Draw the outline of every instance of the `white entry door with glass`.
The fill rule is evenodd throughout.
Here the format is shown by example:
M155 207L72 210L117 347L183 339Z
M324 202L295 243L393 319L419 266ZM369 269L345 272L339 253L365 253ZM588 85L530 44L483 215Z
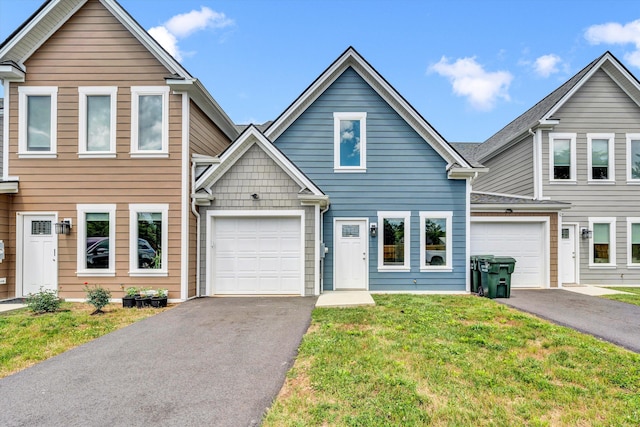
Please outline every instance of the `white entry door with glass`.
M367 290L368 243L367 224L367 220L340 219L336 219L334 230L335 254L335 266L334 289L337 290L345 289L356 290Z
M41 287L45 289L56 290L58 278L57 263L57 237L55 233L55 215L23 215L23 242L21 254L22 288L22 295L26 296L32 293L39 292Z

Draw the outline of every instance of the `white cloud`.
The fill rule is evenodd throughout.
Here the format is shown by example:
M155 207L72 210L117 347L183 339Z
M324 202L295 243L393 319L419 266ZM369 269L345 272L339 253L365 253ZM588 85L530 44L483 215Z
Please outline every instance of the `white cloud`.
M506 71L501 71L489 72L485 71L481 65L476 62L475 57L470 57L458 59L454 62L450 63L448 58L443 56L439 62L429 67L429 71L435 72L449 79L456 95L466 97L471 105L478 110L487 111L493 108L498 98L509 100L508 89L513 78L512 74Z
M182 56L180 51L178 47L178 42L176 37L168 31L166 27L162 26L157 26L159 27L154 27L148 30L149 34L170 54L177 60L180 61L182 60Z
M548 77L552 74L556 73L560 71L558 66L562 61L560 57L554 54L549 54L538 57L535 61L534 69L537 74L543 77Z
M180 48L178 44L178 39L186 38L195 32L206 29L218 29L227 27L233 25L234 21L226 17L224 13L214 11L206 7L202 7L200 11L194 10L187 13L176 15L171 18L162 25L150 29L149 34L166 50L179 61L186 55Z
M635 51L625 54L625 60L636 67L640 67L640 19L628 23L622 24L613 22L602 24L594 25L588 28L585 32L585 39L590 43L595 45L602 44L620 44L618 45L633 44L635 47Z
M224 13L214 11L206 7L202 7L200 11L194 10L187 13L177 15L168 20L164 25L169 31L177 37L182 38L189 36L194 32L208 28L215 29L222 28L233 25L234 21L226 17Z

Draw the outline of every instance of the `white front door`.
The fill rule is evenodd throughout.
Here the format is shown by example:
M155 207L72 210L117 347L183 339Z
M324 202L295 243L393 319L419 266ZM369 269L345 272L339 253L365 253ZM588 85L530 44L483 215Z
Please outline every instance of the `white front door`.
M55 233L55 223L56 219L54 215L24 215L23 228L23 241L21 258L22 268L22 295L26 296L31 293L38 293L41 287L53 290L57 290L57 237Z
M335 223L334 232L335 254L335 266L334 289L337 290L343 289L362 290L367 290L368 243L367 224L367 220L336 219Z
M561 283L576 283L576 259L575 236L575 225L563 225L561 232L561 244L560 246L562 267L561 268Z

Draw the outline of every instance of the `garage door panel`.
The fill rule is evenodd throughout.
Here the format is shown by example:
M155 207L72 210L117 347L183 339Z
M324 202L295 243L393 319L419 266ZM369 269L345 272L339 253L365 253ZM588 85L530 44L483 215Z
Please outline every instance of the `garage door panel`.
M516 259L515 270L511 278L512 287L541 287L545 286L548 257L545 246L545 228L543 223L537 222L472 222L471 229L471 255L481 255L510 256Z
M218 294L300 294L302 287L302 242L301 222L299 217L250 217L246 218L220 217L213 219L213 248L212 273L213 293Z

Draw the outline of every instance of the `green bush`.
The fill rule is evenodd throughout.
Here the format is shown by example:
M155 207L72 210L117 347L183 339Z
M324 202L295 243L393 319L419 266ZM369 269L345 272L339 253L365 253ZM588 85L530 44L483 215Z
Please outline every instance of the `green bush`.
M57 295L56 290L46 289L40 286L40 291L34 294L34 293L29 294L26 300L27 307L33 312L37 314L40 314L48 312L56 312L59 308L62 301Z
M102 313L102 309L110 302L111 293L109 290L97 285L93 287L85 286L84 290L85 290L87 297L87 302L92 305L97 309L93 314Z

